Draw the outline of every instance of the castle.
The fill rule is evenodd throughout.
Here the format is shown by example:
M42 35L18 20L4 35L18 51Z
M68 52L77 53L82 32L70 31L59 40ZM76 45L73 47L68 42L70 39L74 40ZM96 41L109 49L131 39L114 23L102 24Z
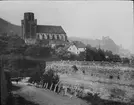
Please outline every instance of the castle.
M26 12L25 14L24 12L24 18L25 19L21 20L22 33L22 37L24 40L26 44L34 44L38 41L36 40L43 40L54 41L58 41L67 42L68 40L67 41L67 36L65 32L61 26L44 25L37 25L37 19L34 19L34 13L30 12Z

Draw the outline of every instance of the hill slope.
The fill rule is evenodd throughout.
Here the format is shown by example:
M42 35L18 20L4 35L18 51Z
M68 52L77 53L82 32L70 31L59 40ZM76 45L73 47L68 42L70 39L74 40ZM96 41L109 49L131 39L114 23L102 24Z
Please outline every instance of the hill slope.
M68 37L69 41L80 41L84 43L85 45L89 44L93 47L97 47L98 48L99 47L105 50L109 50L113 52L114 53L118 54L122 56L130 56L131 55L129 50L123 48L118 45L109 37L102 37L102 39L94 39L96 40L92 39L87 39L76 37L69 37L69 39Z
M15 25L1 18L0 19L0 34L7 33L9 35L10 34L11 35L12 34L16 34L20 36L21 36L21 26Z

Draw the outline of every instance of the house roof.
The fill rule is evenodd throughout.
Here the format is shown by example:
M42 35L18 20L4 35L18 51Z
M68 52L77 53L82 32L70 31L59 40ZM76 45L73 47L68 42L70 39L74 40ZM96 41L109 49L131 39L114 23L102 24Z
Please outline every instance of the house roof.
M66 46L62 49L66 51L69 47L74 45L78 48L85 48L86 46L86 45L79 41L74 41L70 43L66 45Z
M68 44L64 47L64 50L67 50L70 46L74 45L78 48L85 48L87 46L81 42L77 41L74 41Z
M67 34L65 32L61 26L57 26L47 25L37 25L37 33L46 33L59 34Z
M70 43L66 45L63 49L64 50L66 50L72 45L74 44Z
M85 48L87 46L85 44L79 41L73 41L72 43L78 48Z

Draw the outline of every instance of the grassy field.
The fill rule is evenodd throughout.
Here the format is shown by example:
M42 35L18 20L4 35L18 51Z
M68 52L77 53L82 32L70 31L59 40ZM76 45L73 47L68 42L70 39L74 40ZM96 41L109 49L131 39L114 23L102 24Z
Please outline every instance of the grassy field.
M69 84L73 84L72 85L78 84L83 86L85 90L93 94L97 93L99 94L100 98L108 100L118 101L121 102L134 102L134 68L126 66L108 65L95 64L89 63L83 66L81 62L59 62L48 62L47 65L47 69L49 68L53 68L58 72L60 76L60 80L65 84L71 85ZM78 71L77 72L73 72L72 66L75 65L78 69ZM83 69L85 72L85 74L82 73Z
M93 94L98 93L101 98L104 99L118 101L123 102L121 101L125 102L129 102L133 100L132 99L134 98L134 88L130 86L122 85L111 83L102 82L90 80L85 80L81 78L78 78L81 76L77 74L71 75L65 75L61 74L60 77L61 81L65 84L78 85L83 86L85 90Z

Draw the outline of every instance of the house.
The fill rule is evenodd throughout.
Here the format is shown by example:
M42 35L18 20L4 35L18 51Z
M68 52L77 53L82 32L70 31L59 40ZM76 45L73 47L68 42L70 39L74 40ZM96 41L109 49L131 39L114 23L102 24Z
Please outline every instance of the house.
M67 45L65 49L68 51L78 55L79 54L81 53L79 52L84 52L86 49L86 45L79 41L73 41L73 42L68 45Z

